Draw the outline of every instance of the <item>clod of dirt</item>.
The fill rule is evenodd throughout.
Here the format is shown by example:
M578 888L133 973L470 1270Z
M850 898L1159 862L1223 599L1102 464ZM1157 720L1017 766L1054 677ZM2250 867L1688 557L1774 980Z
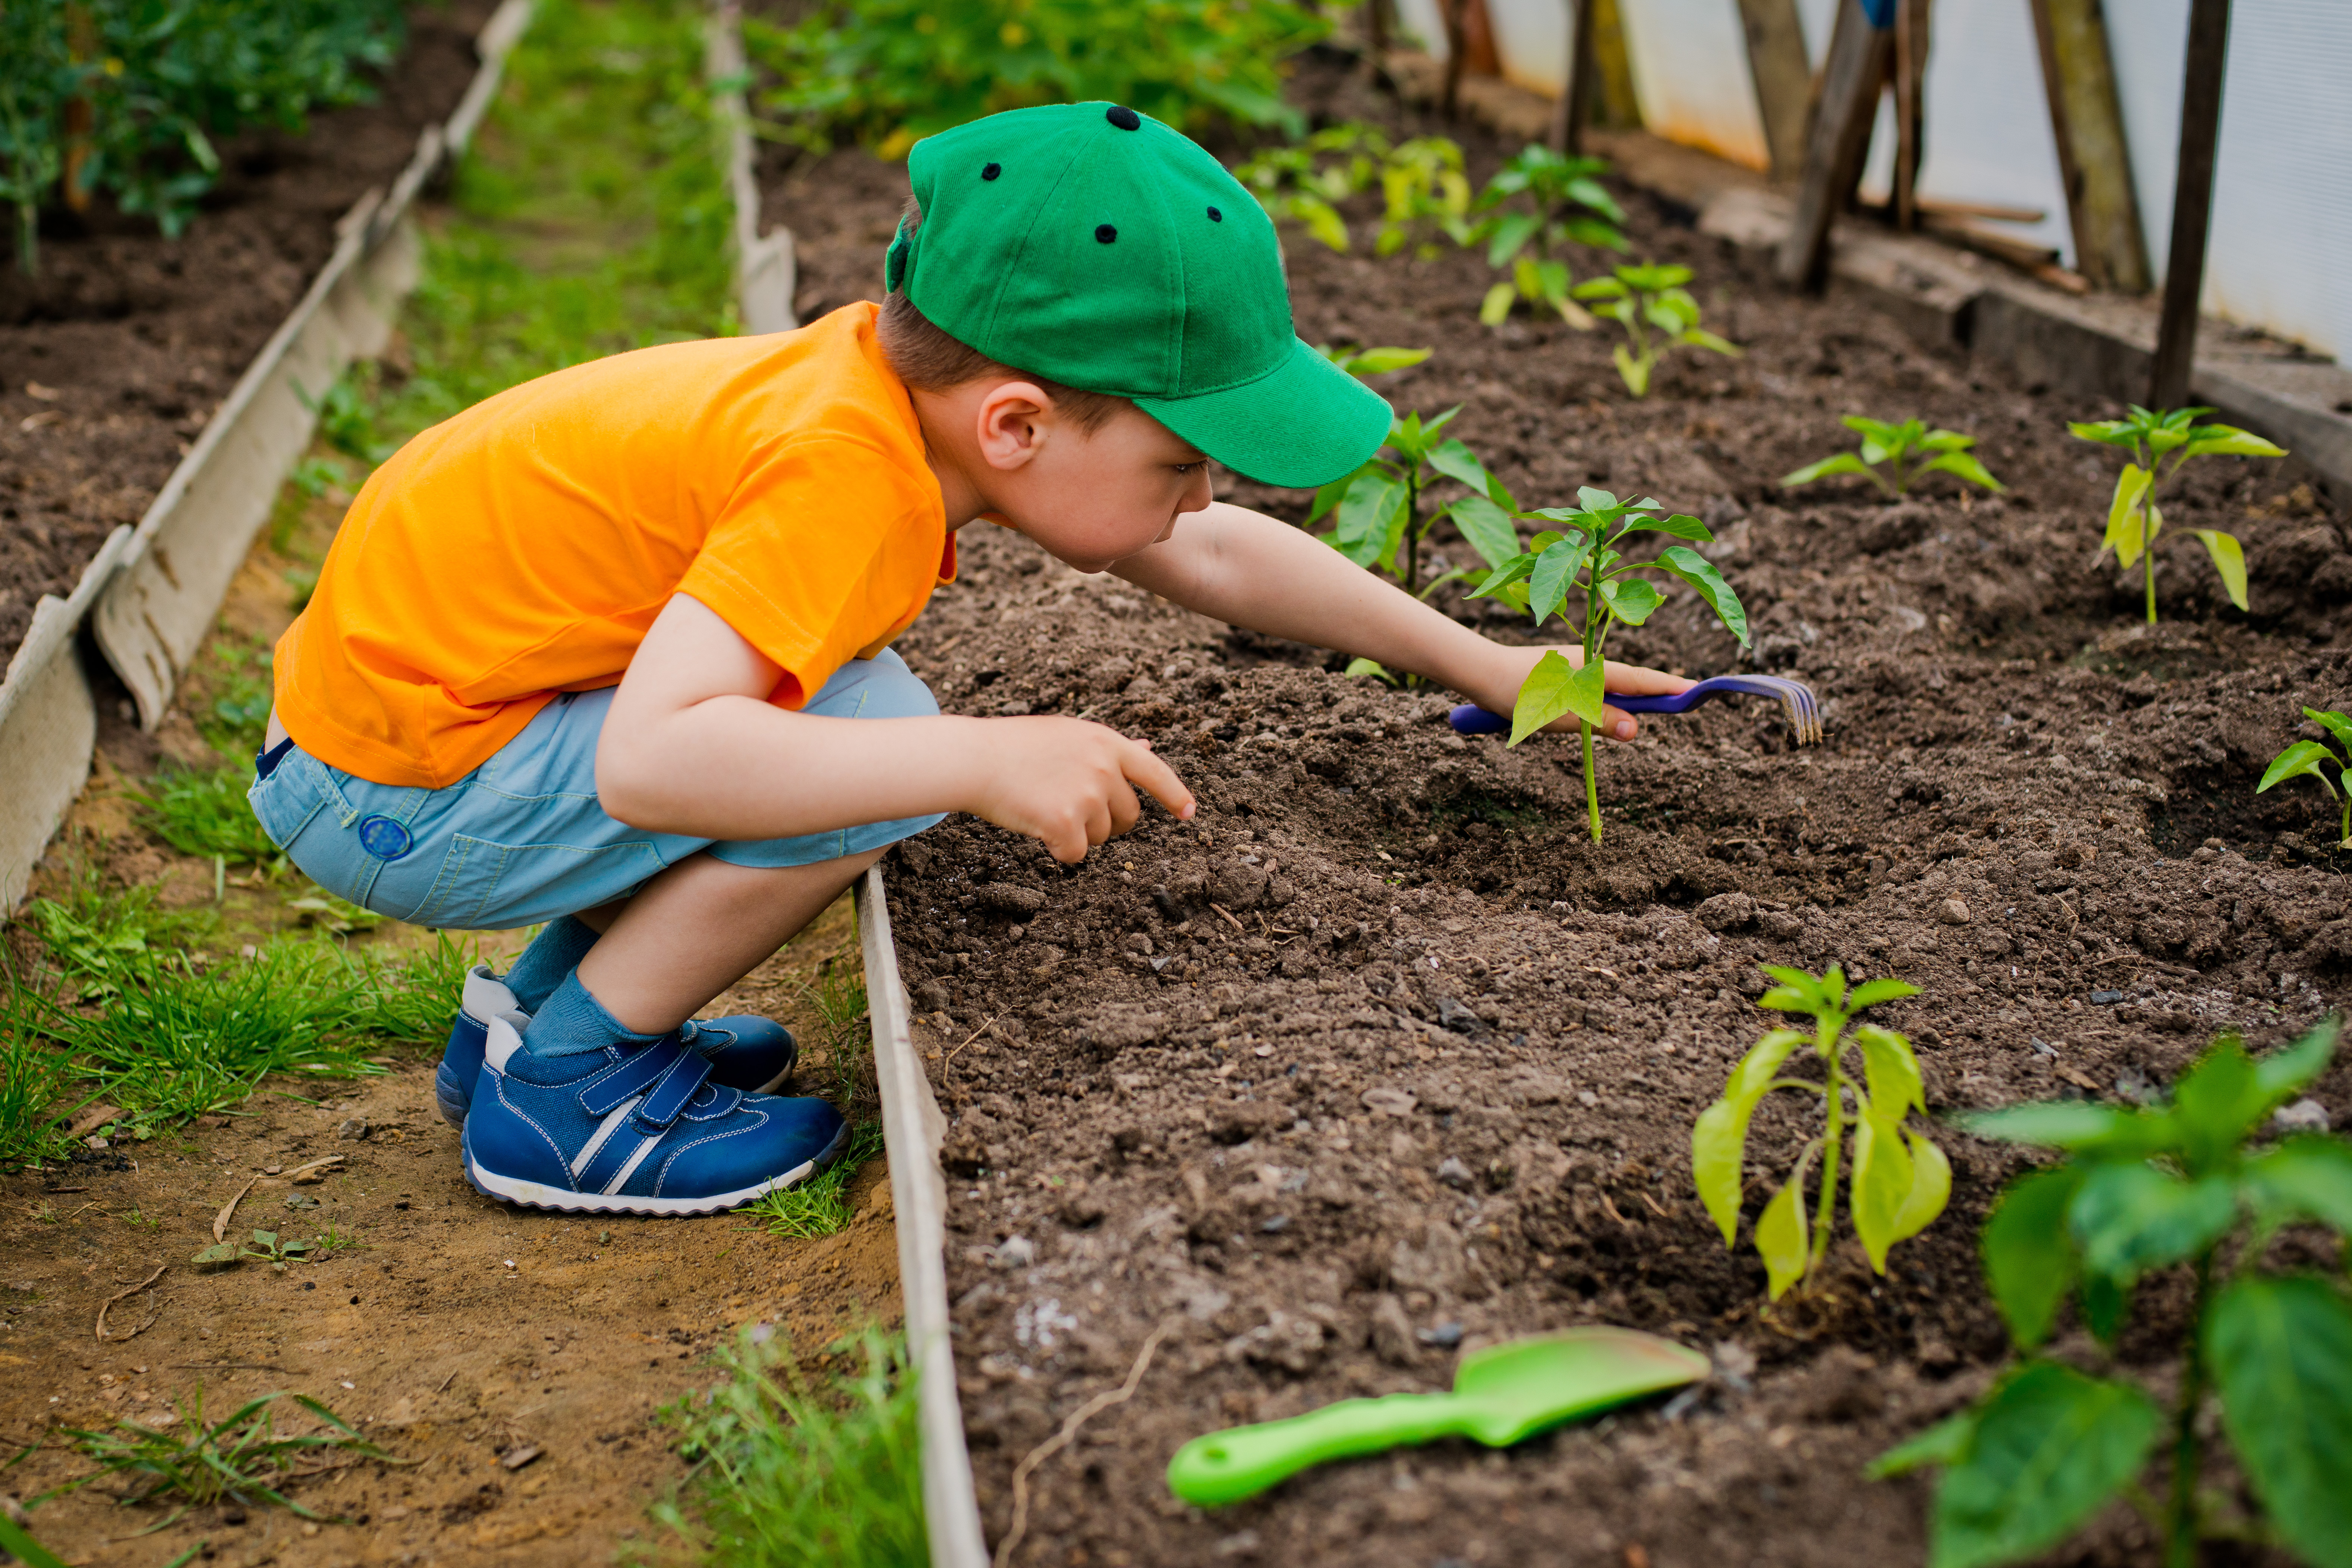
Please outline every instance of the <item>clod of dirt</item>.
M1969 924L1973 916L1966 900L1957 897L1943 900L1936 908L1936 918L1942 923L1953 926L1964 926Z
M348 1118L338 1123L335 1131L336 1138L343 1140L364 1140L370 1135L371 1128L369 1123L364 1118Z

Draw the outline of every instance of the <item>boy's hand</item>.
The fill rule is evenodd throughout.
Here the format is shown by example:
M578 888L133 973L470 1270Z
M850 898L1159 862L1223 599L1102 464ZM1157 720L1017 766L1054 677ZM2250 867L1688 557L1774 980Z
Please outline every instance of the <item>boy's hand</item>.
M977 796L966 809L997 825L1039 838L1059 862L1081 862L1089 847L1132 829L1142 809L1133 786L1141 786L1182 821L1194 815L1194 798L1147 742L1130 739L1097 723L1060 717L985 719L986 756Z

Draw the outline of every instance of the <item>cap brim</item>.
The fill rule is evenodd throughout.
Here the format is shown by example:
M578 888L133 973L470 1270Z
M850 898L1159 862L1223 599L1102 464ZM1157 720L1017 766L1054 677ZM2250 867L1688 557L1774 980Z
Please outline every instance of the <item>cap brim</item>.
M1183 398L1134 397L1134 404L1212 458L1247 478L1278 488L1313 489L1352 472L1377 451L1389 436L1392 416L1386 400L1296 337L1290 352L1266 374L1244 384Z

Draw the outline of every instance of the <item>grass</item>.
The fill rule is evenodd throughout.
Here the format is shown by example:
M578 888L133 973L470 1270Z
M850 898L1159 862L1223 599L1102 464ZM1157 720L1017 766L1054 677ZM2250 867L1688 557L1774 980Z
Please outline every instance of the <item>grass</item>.
M408 1463L370 1443L325 1405L307 1395L273 1393L254 1399L217 1423L205 1420L201 1384L188 1400L174 1403L174 1421L158 1427L121 1419L105 1430L64 1429L60 1434L71 1447L97 1464L97 1470L30 1500L29 1507L110 1477L129 1483L122 1503L173 1500L184 1509L231 1501L248 1504L259 1500L286 1509L307 1520L320 1517L287 1498L281 1489L289 1480L320 1470L299 1468L297 1462L318 1456ZM325 1432L278 1434L270 1407L280 1398L289 1398L326 1426Z
M921 1499L915 1381L902 1342L870 1327L839 1348L856 1355L855 1369L812 1388L776 1337L761 1344L750 1329L716 1356L728 1379L706 1393L665 1409L661 1418L678 1431L680 1453L694 1466L687 1484L700 1518L698 1529L674 1505L656 1505L655 1516L699 1546L704 1562L733 1568L793 1568L821 1562L832 1568L922 1568L929 1563Z
M152 780L150 789L130 791L140 805L141 825L181 853L234 863L268 864L282 861L281 852L255 816L247 796L255 773L250 764L240 761L207 770L168 768Z
M743 1213L763 1223L771 1235L792 1239L814 1239L845 1229L855 1215L849 1199L849 1187L865 1163L883 1152L884 1141L878 1123L863 1122L853 1125L845 1152L832 1165L793 1187L770 1192L746 1207Z

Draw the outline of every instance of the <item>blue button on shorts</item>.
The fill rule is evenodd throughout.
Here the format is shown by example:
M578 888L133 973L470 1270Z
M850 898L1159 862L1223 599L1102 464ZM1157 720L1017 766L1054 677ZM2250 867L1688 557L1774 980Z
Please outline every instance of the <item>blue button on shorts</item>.
M601 729L616 689L556 697L488 761L467 777L439 790L377 784L329 766L292 745L248 792L261 826L303 872L328 890L381 914L436 929L500 930L536 924L622 899L667 867L702 850L736 866L772 868L819 863L880 848L939 823L938 814L767 841L719 841L634 829L604 813L595 790L594 762ZM821 689L803 711L839 719L934 716L940 710L929 690L896 653L886 649L874 660L851 661Z

